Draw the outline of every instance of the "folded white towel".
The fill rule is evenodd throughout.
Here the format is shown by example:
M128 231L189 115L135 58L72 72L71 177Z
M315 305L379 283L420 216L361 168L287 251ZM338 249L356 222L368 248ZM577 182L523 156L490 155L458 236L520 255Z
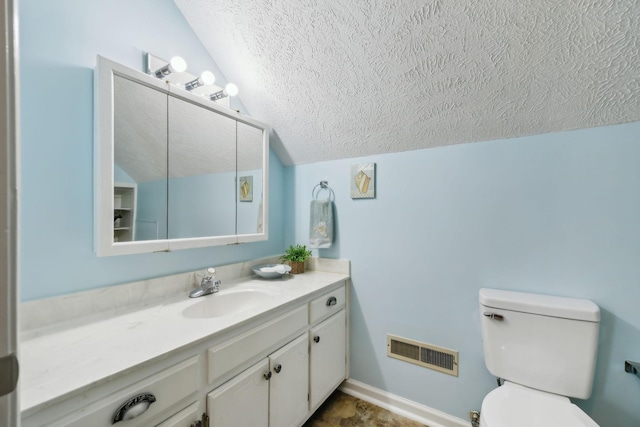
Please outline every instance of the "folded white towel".
M333 239L333 202L329 199L324 200L312 200L310 206L310 237L309 244L310 248L327 248L331 247Z
M284 265L281 264L270 267L264 267L260 268L260 271L265 272L276 272L281 274L285 274L286 273L286 269Z

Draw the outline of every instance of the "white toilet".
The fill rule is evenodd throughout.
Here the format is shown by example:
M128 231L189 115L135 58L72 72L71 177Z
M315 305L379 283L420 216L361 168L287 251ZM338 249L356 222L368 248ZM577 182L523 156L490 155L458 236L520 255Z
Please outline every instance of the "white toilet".
M504 384L492 391L484 398L480 413L480 427L599 427L596 423L574 404L570 402L569 397L586 399L591 395L596 359L600 315L599 306L588 300L550 296L484 288L479 291L480 308L485 364L492 374L504 380Z

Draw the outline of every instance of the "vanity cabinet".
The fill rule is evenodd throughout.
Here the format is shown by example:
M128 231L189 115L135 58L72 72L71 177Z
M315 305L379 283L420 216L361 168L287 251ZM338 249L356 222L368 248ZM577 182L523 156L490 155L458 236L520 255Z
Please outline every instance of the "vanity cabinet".
M23 407L22 422L23 427L48 426L62 427L75 426L109 427L114 424L114 419L123 406L132 407L123 419L115 423L119 427L197 427L205 414L211 427L300 427L347 376L347 346L346 281L341 279L319 287L316 291L306 291L261 314L243 318L211 335L205 336L124 369L109 377L98 377L82 389L73 389L39 405ZM170 306L149 310L149 322L159 322L158 310L168 313L175 310ZM130 329L131 322L140 323L139 317L124 321L113 320L109 325L121 325L123 335ZM192 319L175 319L185 325L171 325L174 331L193 326ZM76 375L90 375L96 368L86 369L79 361L73 371L84 372ZM114 354L124 352L123 357L131 356L122 345L118 345ZM175 339L162 335L154 335L154 342ZM105 353L100 344L94 343L90 351ZM76 333L69 331L69 343L77 339ZM142 351L129 341L127 349ZM310 276L309 284L299 286L318 286ZM184 310L185 301L177 303L180 311ZM41 349L27 346L31 352ZM283 288L291 287L283 281Z
M166 420L157 425L156 427L195 427L198 425L198 421L202 419L201 418L203 411L199 402L194 402L189 406L180 411Z
M195 394L198 388L198 356L195 356L164 369L144 379L103 397L94 403L86 404L78 399L80 407L76 410L52 423L47 416L22 421L24 426L45 425L59 427L109 427L113 425L115 414L120 412L123 418L115 424L124 427L138 427L154 425L171 415L172 408L183 399ZM121 410L129 401L135 400L140 403L136 406L131 403L129 411ZM181 426L178 422L166 426ZM128 419L134 413L139 415L134 418Z
M211 427L251 427L255 426L274 427L299 427L340 384L346 377L347 354L346 349L346 312L345 307L346 289L342 286L309 302L308 319L309 329L305 333L239 374L210 393L207 398L207 405ZM250 341L271 333L275 339L278 335L271 324L257 329L243 338L223 348L234 351L251 346ZM278 322L279 326L286 326L296 329L294 313L301 314L306 307L300 308ZM218 354L218 360L229 359L223 356ZM219 353L222 349L216 349L214 353Z
M211 427L274 426L290 427L299 425L305 420L308 413L308 336L304 334L235 377L209 394L207 398Z

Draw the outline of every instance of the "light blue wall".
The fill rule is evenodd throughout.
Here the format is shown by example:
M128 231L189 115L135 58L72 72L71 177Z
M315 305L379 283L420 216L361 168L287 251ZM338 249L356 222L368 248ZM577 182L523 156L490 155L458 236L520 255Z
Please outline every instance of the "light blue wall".
M114 164L114 182L117 183L129 183L134 184L137 182L119 166L116 164Z
M144 52L150 52L160 57L184 56L193 72L210 69L221 82L225 80L171 0L53 1L19 0L21 128L22 135L20 244L21 270L21 297L24 301L158 276L283 253L283 167L275 155L270 154L270 239L266 242L155 254L97 258L93 250L93 73L98 54L142 71Z
M156 180L154 181L142 182L137 185L136 219L135 240L149 240L166 239L168 232L168 222L167 218L168 214L168 201L167 180Z
M319 250L321 256L351 259L353 283L351 313L351 374L354 379L465 419L470 409L480 409L482 397L496 385L484 365L479 323L478 289L488 287L587 298L596 302L603 312L594 394L589 401L579 403L601 426L637 426L640 419L640 380L624 372L624 359L640 359L640 134L640 123L614 126L321 163L286 168L286 182L289 188L285 245L308 242L309 201L312 187L325 178L336 193L337 239L334 248ZM460 363L458 378L386 357L386 333L394 334L458 350ZM349 165L366 162L377 162L377 199L352 201L349 196Z
M168 222L169 238L199 237L217 235L221 236L235 234L237 219L238 233L251 234L256 232L261 194L258 189L262 189L262 170L240 171L237 176L252 176L254 188L253 202L236 202L236 197L239 193L239 181L235 182L236 172L184 177L169 178L169 197ZM136 240L150 240L167 237L167 180L162 180L138 183ZM159 233L156 237L156 227L149 221L157 221Z
M236 223L235 172L175 178L169 178L169 238L200 237L210 235L235 235Z

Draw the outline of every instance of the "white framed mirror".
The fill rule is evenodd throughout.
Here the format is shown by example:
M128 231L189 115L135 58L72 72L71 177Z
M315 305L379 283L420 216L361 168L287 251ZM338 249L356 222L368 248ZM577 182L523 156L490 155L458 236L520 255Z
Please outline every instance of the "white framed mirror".
M268 236L268 126L228 108L156 78L99 56L95 76L94 203L95 249L99 256L165 251L266 240Z

